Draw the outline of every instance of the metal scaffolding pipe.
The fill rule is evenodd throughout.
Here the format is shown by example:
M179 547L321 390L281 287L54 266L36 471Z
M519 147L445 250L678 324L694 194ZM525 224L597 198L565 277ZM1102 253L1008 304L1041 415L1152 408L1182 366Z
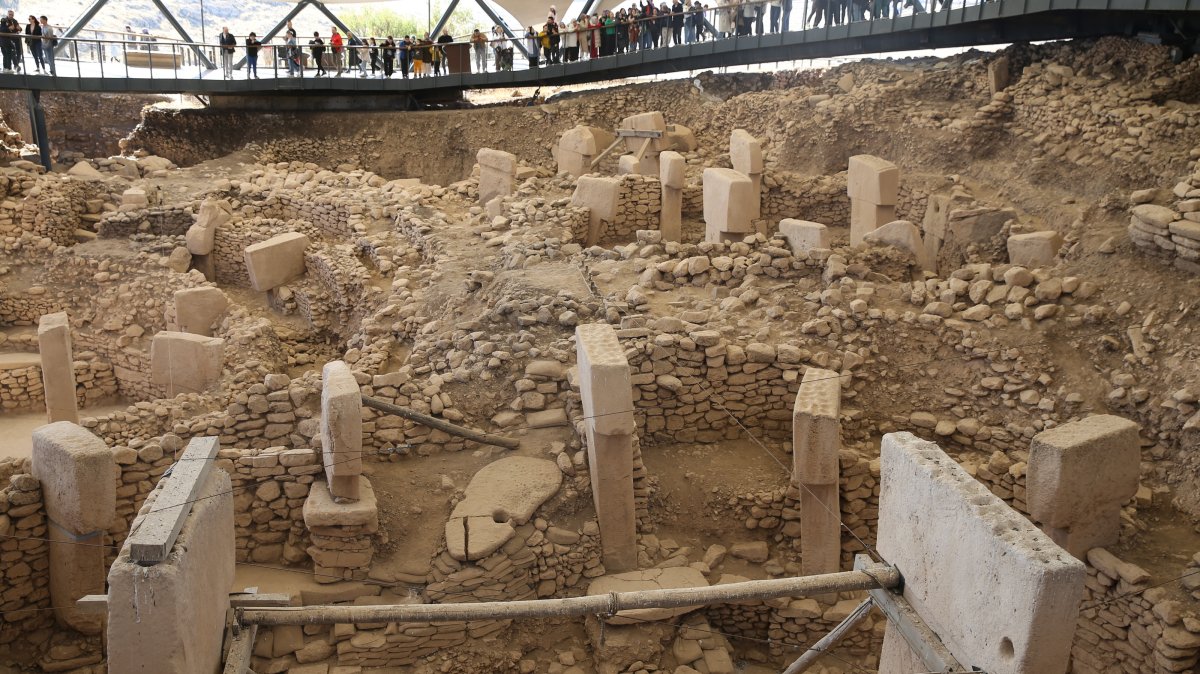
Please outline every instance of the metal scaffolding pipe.
M580 616L600 614L609 615L626 610L660 608L700 607L705 605L769 599L781 597L800 597L844 592L897 587L901 581L900 572L893 567L880 564L862 570L801 577L750 581L698 588L685 588L615 593L561 599L467 603L370 606L342 606L280 607L235 609L239 624L265 626L370 623L444 622Z

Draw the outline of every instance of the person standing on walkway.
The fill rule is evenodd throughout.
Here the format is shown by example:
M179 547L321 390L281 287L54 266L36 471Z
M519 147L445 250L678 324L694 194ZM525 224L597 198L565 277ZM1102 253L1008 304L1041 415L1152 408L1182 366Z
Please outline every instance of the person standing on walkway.
M442 35L437 38L436 47L443 74L450 74L449 54L446 49L446 45L454 43L454 39L450 34L449 29L444 29Z
M16 61L16 49L15 44L19 38L15 37L20 31L19 25L14 25L8 17L0 18L0 51L3 57L3 73L12 73L19 70L19 65Z
M361 39L352 33L347 33L347 49L349 53L349 68L351 72L358 68L360 78L366 78L366 68L363 57L364 56L365 46Z
M530 24L528 27L524 37L528 54L529 64L530 68L537 68L539 51L540 47L538 35Z
M245 41L247 69L247 79L253 78L259 79L257 68L259 53L263 44L258 40L255 32L250 32Z
M298 43L295 31L289 29L286 40L285 53L286 62L288 73L288 77L294 77L298 74L302 75L302 53Z
M315 77L327 76L328 74L324 66L324 62L323 58L326 50L324 41L320 37L318 32L314 32L313 39L308 42L310 53L315 65L316 70Z
M685 3L681 0L674 0L671 9L670 22L671 28L672 46L677 46L683 44L683 33L685 17Z
M345 67L343 59L344 47L343 39L335 25L332 29L329 45L336 70L336 76L341 77L344 71Z
M474 56L475 73L482 73L486 72L487 49L487 38L478 28L474 29L470 40Z
M394 73L397 46L393 36L389 35L385 40L382 46L382 52L384 76L385 79L390 79Z
M380 69L380 56L378 43L375 37L371 37L369 40L369 51L371 71L372 77L379 77L378 72Z
M411 62L411 43L408 35L404 35L397 44L397 55L398 65L403 79L409 78L409 73Z
M222 29L219 37L220 53L224 79L232 79L233 75L233 59L238 40L230 32L227 26Z
M35 72L40 74L44 68L43 57L44 53L41 47L41 37L42 33L40 24L34 15L29 15L27 24L23 30L26 36L26 47L33 57L35 68Z
M56 75L54 50L57 46L57 35L55 30L49 23L47 17L43 15L40 17L41 31L41 43L40 47L43 53L43 59L46 70L50 75Z
M782 6L782 0L770 0L769 4L770 20L770 33L780 33L780 21L783 9Z

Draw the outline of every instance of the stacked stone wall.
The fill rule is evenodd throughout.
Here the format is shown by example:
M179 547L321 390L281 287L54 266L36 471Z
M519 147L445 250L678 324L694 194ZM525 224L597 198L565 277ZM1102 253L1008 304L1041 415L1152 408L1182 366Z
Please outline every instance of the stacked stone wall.
M48 544L44 540L49 533L40 482L29 473L28 459L0 458L0 619L0 647L30 636L54 623L54 615L50 608Z
M170 206L128 211L112 211L101 217L96 227L97 234L103 238L126 238L138 232L158 236L183 236L194 222L194 215L191 208L186 206Z
M74 354L74 365L77 403L80 408L92 406L114 397L119 393L113 365L99 358L97 352L83 351ZM13 411L34 411L44 409L45 399L40 365L0 370L0 408Z

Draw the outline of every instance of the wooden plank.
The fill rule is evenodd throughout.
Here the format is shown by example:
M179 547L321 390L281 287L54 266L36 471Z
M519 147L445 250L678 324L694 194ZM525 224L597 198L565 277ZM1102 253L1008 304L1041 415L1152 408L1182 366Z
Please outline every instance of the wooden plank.
M258 628L257 624L239 627L235 626L235 630L226 659L223 674L249 674L251 659Z
M286 606L291 606L291 596L283 593L249 593L245 594L230 594L230 608L252 608ZM76 601L76 607L83 611L91 613L106 613L108 599L107 595L86 595Z
M617 138L624 138L629 137L638 138L661 138L663 134L663 131L651 130L641 130L619 129L617 131Z
M192 439L178 461L173 465L169 476L164 477L166 485L160 485L159 493L150 510L137 524L129 540L130 557L132 561L144 566L156 565L167 558L190 511L195 498L213 466L219 449L219 439L215 437L198 437Z
M971 671L960 664L936 634L928 626L902 595L887 589L868 589L869 596L895 627L913 652L922 661L925 672L948 674ZM854 569L859 570L869 567L872 563L867 555L856 555Z
M590 163L590 168L594 169L608 154L622 142L621 138L619 137L615 140Z

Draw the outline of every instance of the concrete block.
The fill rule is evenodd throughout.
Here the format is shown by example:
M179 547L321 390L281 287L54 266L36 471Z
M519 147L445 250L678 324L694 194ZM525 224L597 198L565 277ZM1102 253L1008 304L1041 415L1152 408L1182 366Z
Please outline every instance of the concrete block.
M815 248L824 249L831 249L831 238L827 226L820 223L794 219L782 219L779 224L779 230L788 242L793 254L798 254L803 251L807 251Z
M289 232L249 246L244 249L244 258L250 278L252 289L259 291L267 291L285 284L305 274L304 253L310 243L308 237L301 233Z
M220 670L226 614L229 608L229 592L234 580L235 551L233 499L229 474L221 470L212 470L177 538L177 543L167 560L154 566L142 567L130 561L128 544L124 547L108 573L108 672L171 672L177 674L211 674Z
M894 247L907 252L912 255L919 267L928 268L929 263L927 259L925 248L919 229L911 221L897 220L883 225L875 230L866 233L863 238L864 243L868 244Z
M857 199L873 205L886 206L894 206L898 197L899 181L899 168L891 162L872 155L854 155L849 158L847 185L848 196L852 199Z
M37 333L44 393L48 422L65 421L75 423L79 422L70 325L68 317L65 311L41 316Z
M673 151L667 151L659 154L659 179L663 186L682 190L686 185L686 161L682 155Z
M180 331L200 335L211 336L214 324L218 323L227 310L229 302L225 294L217 287L201 287L178 290L173 295L177 325Z
M223 370L224 340L217 338L181 332L161 331L155 334L151 342L151 382L166 387L166 397L174 397L180 393L201 392L209 390L221 377Z
M764 170L761 142L748 132L742 129L734 129L731 134L730 143L730 158L733 169L746 175L761 174Z
M362 405L360 389L353 373L345 362L338 360L325 364L322 373L321 420L320 430L323 450L323 463L333 496L339 498L358 499L359 476L362 472Z
M907 433L892 433L883 437L878 552L903 572L905 579L903 594L960 662L996 674L1064 674L1067 669L1085 574L1085 567L965 471L936 445ZM894 652L899 636L890 624L885 633L885 652ZM894 669L897 658L889 657L880 674L911 674L912 670Z
M851 198L850 245L855 246L860 245L867 234L889 222L895 221L895 206L887 205L875 205L859 199Z
M108 530L115 512L116 500L114 479L116 466L111 449L99 438L80 426L69 422L55 422L33 430L32 473L42 482L43 496L48 516L59 526L74 534L85 534L100 530Z
M1056 256L1063 243L1063 237L1055 231L1040 231L1030 233L1013 235L1008 238L1007 245L1009 260L1012 264L1032 268L1051 266L1054 262Z
M732 169L716 168L706 168L703 174L703 206L707 241L718 241L721 233L750 233L754 231L751 216L758 195L754 193L753 184L749 177Z
M607 435L630 435L634 429L631 376L628 361L612 326L608 324L584 324L576 327L578 376L584 414L599 433Z
M1116 543L1119 535L1121 506L1135 495L1139 484L1140 444L1138 434L1139 426L1132 421L1112 415L1097 415L1078 421L1064 424L1036 435L1031 442L1026 496L1031 516L1047 527L1052 538L1081 560L1091 547L1103 547Z

